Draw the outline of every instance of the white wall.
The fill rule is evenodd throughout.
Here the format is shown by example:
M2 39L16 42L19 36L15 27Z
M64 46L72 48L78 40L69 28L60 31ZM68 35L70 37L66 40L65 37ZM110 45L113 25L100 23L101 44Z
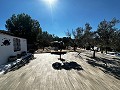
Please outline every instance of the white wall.
M24 39L12 36L3 34L0 33L0 65L6 63L8 61L8 57L11 56L16 55L22 52L23 51L27 51L27 43L26 39ZM20 51L14 52L13 39L14 38L16 38L20 39L21 49ZM5 39L10 40L10 45L6 46L2 44L4 43L2 43ZM1 46L2 45L4 46Z

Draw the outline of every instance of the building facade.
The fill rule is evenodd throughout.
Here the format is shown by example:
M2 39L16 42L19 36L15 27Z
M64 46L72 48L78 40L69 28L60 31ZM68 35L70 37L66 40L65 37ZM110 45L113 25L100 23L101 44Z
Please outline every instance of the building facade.
M22 38L19 38L11 35L5 34L7 33L0 32L0 65L3 64L7 63L8 59L10 56L14 56L21 53L21 52L26 51L27 53L27 40Z

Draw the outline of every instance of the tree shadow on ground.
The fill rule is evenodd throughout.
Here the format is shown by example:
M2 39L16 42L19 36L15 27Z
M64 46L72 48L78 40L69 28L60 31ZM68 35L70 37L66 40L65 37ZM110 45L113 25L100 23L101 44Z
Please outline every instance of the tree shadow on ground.
M81 53L77 53L77 55L75 57L82 59L83 59L81 55Z
M84 69L81 67L82 66L77 63L72 61L73 62L61 62L63 63L57 62L53 63L52 66L55 70L62 70L63 69L68 70L72 70L73 69L79 71Z
M112 58L112 59L120 61L120 58Z
M116 60L110 60L105 58L101 58L95 57L97 58L88 57L91 59L87 59L87 62L94 67L101 67L102 69L101 68L102 71L111 75L120 80L120 61Z

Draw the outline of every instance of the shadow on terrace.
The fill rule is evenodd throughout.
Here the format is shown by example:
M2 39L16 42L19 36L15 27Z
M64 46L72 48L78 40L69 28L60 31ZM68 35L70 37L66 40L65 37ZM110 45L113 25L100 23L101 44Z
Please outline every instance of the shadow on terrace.
M100 68L103 72L111 75L120 80L120 60L114 58L110 60L105 58L101 58L95 57L97 58L88 57L91 59L87 59L87 62L93 66L94 67L100 67Z
M81 67L82 66L77 63L72 61L73 62L61 62L63 63L56 62L52 64L52 67L56 70L62 70L63 69L68 70L72 70L73 69L79 71L79 70L83 70L83 68Z

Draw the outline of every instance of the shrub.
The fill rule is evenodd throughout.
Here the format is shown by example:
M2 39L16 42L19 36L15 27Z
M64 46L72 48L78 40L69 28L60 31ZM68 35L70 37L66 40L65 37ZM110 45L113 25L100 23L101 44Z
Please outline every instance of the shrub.
M12 62L16 60L17 60L17 56L11 56L8 58L8 62Z

